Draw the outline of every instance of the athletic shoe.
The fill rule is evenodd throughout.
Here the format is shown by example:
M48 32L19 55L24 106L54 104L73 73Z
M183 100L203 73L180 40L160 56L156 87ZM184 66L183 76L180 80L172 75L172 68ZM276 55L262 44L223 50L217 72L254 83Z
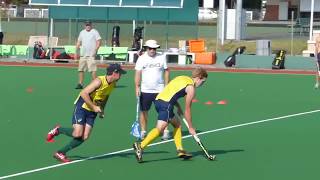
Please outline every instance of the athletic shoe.
M141 131L141 140L142 140L146 137L147 133L146 131Z
M49 131L51 132L48 132L46 140L48 141L46 142L54 142L54 137L58 135L59 135L59 130L60 126L58 124L56 127L51 130Z
M314 87L316 89L320 88L319 87L319 83L316 83Z
M178 156L180 158L182 158L186 160L187 159L188 159L192 158L192 154L187 153L185 150L177 150Z
M164 130L162 138L160 139L165 140L171 139L170 138L170 134L169 130Z
M140 163L142 162L142 155L143 151L141 147L139 142L135 142L133 145L133 150L134 148L136 158L139 164Z
M78 85L74 88L77 89L83 89L83 85L81 84L76 84Z
M58 152L57 152L52 156L55 158L60 161L64 163L71 162L71 160L67 158L65 154Z

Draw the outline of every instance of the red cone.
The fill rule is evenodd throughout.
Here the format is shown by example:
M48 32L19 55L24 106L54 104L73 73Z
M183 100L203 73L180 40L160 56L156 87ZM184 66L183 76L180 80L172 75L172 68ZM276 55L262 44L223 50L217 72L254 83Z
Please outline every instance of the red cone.
M212 101L208 101L204 104L208 105L212 105L214 103Z
M33 92L33 88L32 87L28 87L26 90L27 93L32 93Z
M226 100L222 100L220 101L216 104L222 105L226 105L227 103L227 101Z

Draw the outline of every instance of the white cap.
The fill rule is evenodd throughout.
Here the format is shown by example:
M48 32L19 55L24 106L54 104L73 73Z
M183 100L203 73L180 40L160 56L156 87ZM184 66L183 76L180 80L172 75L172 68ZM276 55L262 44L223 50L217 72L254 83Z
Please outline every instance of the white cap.
M160 46L157 42L156 40L147 40L144 45L145 47L154 48L159 48Z

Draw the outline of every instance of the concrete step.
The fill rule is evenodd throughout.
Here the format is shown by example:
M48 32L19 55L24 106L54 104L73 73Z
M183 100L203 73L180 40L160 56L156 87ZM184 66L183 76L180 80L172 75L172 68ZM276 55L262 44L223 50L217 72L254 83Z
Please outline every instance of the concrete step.
M305 57L314 57L314 52L315 51L305 50L302 52L302 56Z

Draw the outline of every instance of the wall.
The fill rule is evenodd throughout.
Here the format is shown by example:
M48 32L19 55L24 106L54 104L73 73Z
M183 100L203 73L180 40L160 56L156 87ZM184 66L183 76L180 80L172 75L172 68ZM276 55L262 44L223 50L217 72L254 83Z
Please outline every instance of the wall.
M279 5L267 5L266 8L266 12L264 17L264 21L276 21L280 19L278 19L279 15Z
M236 67L238 68L261 69L271 69L272 67L272 62L275 56L274 55L270 56L265 56L245 55L240 55L236 57ZM316 62L314 58L305 57L299 56L286 56L285 63L285 69L300 70L316 70ZM223 53L222 55L221 53L217 55L217 61L216 65L219 66L224 67L223 61L224 63L224 61L230 54Z
M189 22L196 23L198 20L198 2L194 0L184 0L183 8L140 8L118 7L80 7L58 6L49 6L49 17L55 19L80 19L85 20L89 19L94 20L139 20L154 21L185 22Z

